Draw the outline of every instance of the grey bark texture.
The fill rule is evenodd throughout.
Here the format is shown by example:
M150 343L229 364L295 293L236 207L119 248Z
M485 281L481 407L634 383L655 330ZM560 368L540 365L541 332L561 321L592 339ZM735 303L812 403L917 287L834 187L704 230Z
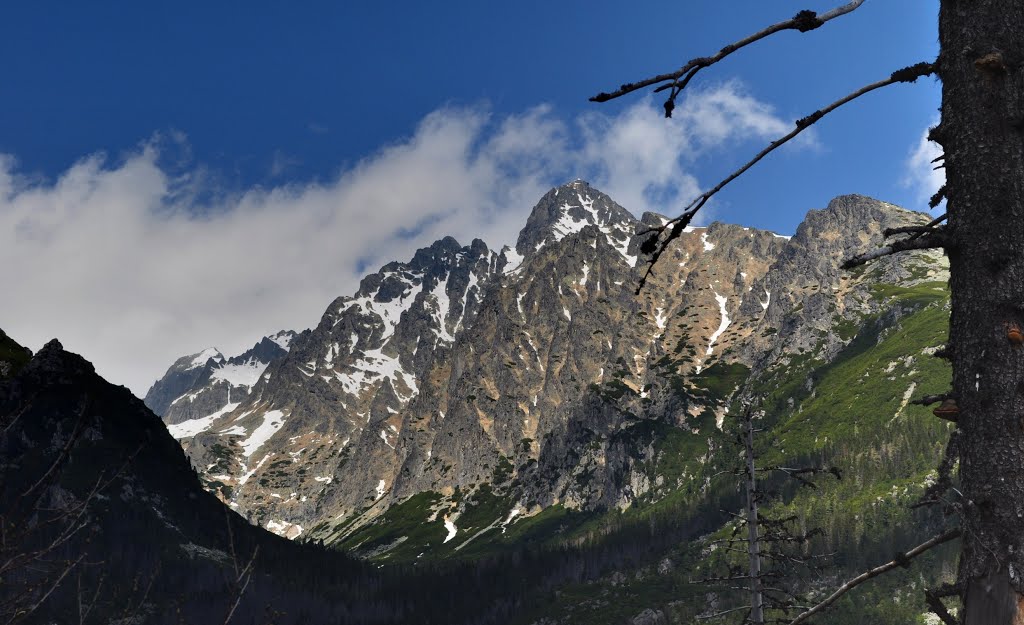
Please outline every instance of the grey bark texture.
M751 605L750 622L756 625L764 625L764 615L762 591L760 545L756 478L757 474L754 453L754 431L752 417L749 411L745 418L745 450L747 474L746 492L747 503L748 548L749 556Z
M1020 71L1024 55L1024 4L1017 0L942 0L940 11L940 46L939 71L942 81L942 123L931 135L944 147L947 183L951 303L950 348L953 364L953 392L959 406L963 541L959 575L965 605L965 625L1008 625L1024 622L1020 606L1024 585L1024 399L1024 347L1013 340L1013 330L1024 328L1024 161L1024 77Z

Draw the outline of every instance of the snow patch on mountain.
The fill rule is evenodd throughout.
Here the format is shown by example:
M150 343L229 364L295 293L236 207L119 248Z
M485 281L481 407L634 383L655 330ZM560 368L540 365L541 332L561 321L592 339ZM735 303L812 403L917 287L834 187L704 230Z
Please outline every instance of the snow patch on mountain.
M718 304L720 310L721 320L720 325L711 336L706 350L705 357L712 355L714 350L714 345L718 339L727 329L731 322L726 306L728 300L726 296L719 295L714 289L714 287L710 287ZM703 364L698 364L695 370L699 374L703 369Z
M437 320L437 326L436 333L441 340L450 343L454 341L454 336L447 330L447 320L449 313L451 304L450 299L447 293L448 277L439 281L431 293L437 306L436 318Z
M356 395L364 388L378 378L390 378L397 394L404 400L410 399L418 393L418 388L414 377L410 372L405 371L398 359L383 353L380 349L366 351L361 359L357 360L353 365L354 371L347 373L335 373L337 379L342 383L344 390L348 393ZM401 389L393 384L400 381L411 391L407 394L403 394Z
M716 341L727 328L731 322L726 306L728 300L725 296L721 296L717 292L713 290L715 299L719 306L721 318L720 326L716 330L711 336L709 342L706 354L711 355L713 351L713 347Z
M290 349L290 345L293 339L296 335L295 332L289 331L283 331L267 337L267 338L275 343L283 349L287 351Z
M444 526L448 533L442 543L446 543L453 539L457 534L458 528L455 526L454 521L447 516L444 516Z
M224 363L213 370L211 374L211 378L217 380L222 380L233 386L250 388L255 384L266 369L269 363L261 362L255 358L251 358L243 363Z
M656 310L655 321L658 329L664 331L666 328L668 315L666 310L662 307L658 307Z
M190 420L180 423L167 426L168 430L175 439L181 439L194 436L209 429L214 421L238 407L240 403L229 403L217 411L205 417Z
M506 264L503 270L503 274L509 274L515 271L521 267L524 257L511 247L507 245L502 248L502 254L506 260Z
M210 347L195 355L189 366L185 369L189 370L204 366L211 358L218 362L223 360L223 355L216 348Z
M303 531L303 526L285 521L271 520L266 523L265 529L271 532L291 540L297 538Z
M402 315L409 307L419 291L414 290L418 285L400 274L384 273L385 279L395 276L404 283L411 288L400 296L386 302L376 301L372 296L364 296L347 300L337 312L340 314L355 307L365 313L373 314L380 318L384 326L384 331L379 340L385 341L393 335ZM422 284L418 288L422 290Z
M284 413L279 410L270 410L263 414L263 419L261 424L243 441L240 444L243 449L244 456L248 458L272 437L284 424Z

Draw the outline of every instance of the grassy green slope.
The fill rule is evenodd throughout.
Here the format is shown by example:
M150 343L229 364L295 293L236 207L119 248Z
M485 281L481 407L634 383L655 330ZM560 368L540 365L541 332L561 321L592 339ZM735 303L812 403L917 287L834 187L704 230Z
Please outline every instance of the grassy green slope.
M913 287L877 286L873 294L884 306L880 313L835 327L851 342L832 362L824 366L817 352L803 353L750 385L763 400L765 433L758 440L763 464L817 463L839 467L843 480L826 479L817 490L789 488L765 507L769 515L795 514L826 533L814 548L836 554L829 578L818 582L821 592L863 568L879 564L937 532L942 520L929 511L912 512L909 507L933 476L951 425L933 417L927 408L909 404L908 399L947 390L951 372L947 363L930 355L931 349L945 343L949 296L941 283L925 283ZM740 496L734 479L719 472L731 467L737 455L728 432L717 432L711 411L696 417L689 430L641 418L616 435L638 449L653 441L658 454L643 466L652 484L660 477L662 483L628 509L578 514L555 505L534 516L503 525L514 502L500 486L466 495L456 537L445 543L444 510L436 514L441 496L426 492L390 509L383 517L344 538L337 546L383 562L408 562L420 559L473 559L526 545L538 550L573 546L583 559L590 550L614 548L616 541L637 541L637 528L650 528L650 537L688 520L707 535L725 521L719 510L739 509ZM567 623L621 623L648 608L660 609L672 622L688 622L704 608L708 588L690 583L710 562L700 542L683 539L592 575L590 581L565 584L522 612L522 623L553 615ZM919 561L913 569L885 577L856 592L829 617L832 623L915 623L924 618L920 587L952 575L953 546ZM679 387L679 393L722 395L741 381L746 372L721 365Z
M865 319L848 347L827 367L815 362L813 354L793 362L764 383L767 432L758 439L763 464L794 464L811 462L840 467L843 480L821 480L818 489L788 489L781 498L766 505L766 513L775 516L798 514L809 527L821 527L826 533L815 547L822 552L836 552L829 579L818 585L821 592L856 572L891 559L894 553L919 543L940 527L942 520L930 512L912 512L909 507L933 475L952 425L934 418L927 408L909 404L904 400L947 390L951 373L947 363L930 355L931 348L945 343L949 300L943 284L928 283L909 288L886 286L875 291L888 304L884 313ZM647 608L660 609L671 622L687 623L704 608L708 587L689 583L708 574L710 560L698 544L684 544L666 554L673 566L658 574L658 558L607 575L597 582L571 585L532 612L532 616L556 613L565 623L621 623ZM829 615L829 623L924 623L921 586L952 577L955 547L951 545L915 563L914 568L882 578L852 594ZM682 492L626 512L637 519L660 509L682 515L695 514L692 500ZM728 476L716 479L707 496L736 490L735 482ZM682 458L679 463L665 464L665 470L694 470L692 463ZM671 449L679 437L678 430L661 441Z

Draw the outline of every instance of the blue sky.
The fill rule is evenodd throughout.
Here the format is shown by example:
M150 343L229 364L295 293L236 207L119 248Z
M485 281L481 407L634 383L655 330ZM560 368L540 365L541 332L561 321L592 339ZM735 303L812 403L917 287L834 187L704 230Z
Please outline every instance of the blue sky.
M18 278L0 278L0 287L18 296L0 304L0 326L35 348L54 335L96 360L107 375L139 392L176 355L216 344L227 352L255 342L263 332L312 325L333 297L353 290L361 268L409 256L412 250L450 232L465 243L476 234L492 244L510 243L544 188L579 176L589 179L636 213L649 207L670 214L694 192L713 184L801 116L898 68L936 56L936 0L875 0L811 33L783 32L702 73L695 82L691 113L669 123L655 117L661 101L640 95L598 106L587 97L626 81L664 72L805 8L826 11L840 0L689 2L532 1L491 3L456 0L442 3L270 2L95 3L37 2L5 6L0 33L0 225L11 239L0 241L0 261L34 267ZM808 208L823 207L834 195L856 192L919 209L935 181L911 158L937 114L940 85L930 79L874 93L825 119L807 141L774 154L723 192L706 217L791 233ZM125 334L155 337L144 362L116 345L135 339ZM40 316L39 302L55 310Z

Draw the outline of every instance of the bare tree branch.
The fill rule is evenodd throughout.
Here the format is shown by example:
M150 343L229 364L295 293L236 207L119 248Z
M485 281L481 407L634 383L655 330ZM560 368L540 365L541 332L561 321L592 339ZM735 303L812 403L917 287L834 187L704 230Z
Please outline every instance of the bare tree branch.
M845 583L827 598L813 607L797 616L789 625L799 625L830 606L841 597L851 590L865 582L894 568L906 565L908 561L922 554L935 547L960 536L960 529L953 529L931 539L904 553L898 554L893 560L861 574Z
M959 594L959 589L955 586L951 585L947 585L933 590L925 589L925 598L931 612L937 615L942 622L946 625L959 625L959 621L949 613L940 597L956 595Z
M84 553L66 567L41 598L32 606L26 611L17 615L17 618L24 618L30 615L41 606L61 583L68 573L86 557Z
M733 608L706 615L697 615L695 618L699 620L708 620L736 612L745 610L747 611L751 610L749 606L742 606Z
M671 241L679 237L699 210L716 194L766 156L791 140L825 116L844 105L866 94L886 86L902 82L914 82L918 78L932 74L936 69L934 64L922 62L895 72L888 78L865 86L797 121L793 130L782 138L775 140L745 164L725 178L714 187L694 199L681 214L657 228L651 229L652 236L641 245L642 252L651 254L645 274L640 278L636 293L641 291L648 278L653 272L653 268ZM660 241L660 234L668 230L669 235Z
M90 400L87 398L79 410L79 414L74 427L68 438L66 443L49 468L38 481L28 488L20 497L26 497L46 482L57 468L61 466L78 440L85 428L86 422L86 416L90 406Z
M899 234L914 234L921 235L931 233L936 231L936 228L928 225L921 225L919 226L906 226L902 227L888 228L883 231L883 235L885 238L889 238Z
M947 219L948 213L944 213L937 217L917 231L912 234L908 239L915 239L923 235L934 231L936 226L940 224ZM895 234L897 229L888 229L883 233L886 238ZM892 232L892 234L885 234L885 232Z
M843 262L841 268L850 269L867 263L878 258L912 250L944 248L947 243L946 238L939 233L934 232L928 235L896 241L886 246L853 257Z
M863 4L864 0L854 0L819 15L812 11L800 11L793 18L777 23L736 42L726 46L713 56L692 59L677 71L658 75L638 82L622 84L616 91L609 93L602 92L589 99L595 102L605 102L659 83L667 83L656 90L672 89L672 93L666 103L666 115L670 117L673 101L700 69L713 65L738 50L778 32L786 30L795 30L805 32L816 29L832 19L850 13Z
M259 545L254 550L252 555L248 562L237 578L236 583L241 585L236 594L235 602L233 604L224 621L225 625L229 623L243 596L252 578L251 570L259 552Z
M947 394L943 394L941 395L928 395L911 401L908 403L915 405L928 406L935 403L941 402L951 397Z

